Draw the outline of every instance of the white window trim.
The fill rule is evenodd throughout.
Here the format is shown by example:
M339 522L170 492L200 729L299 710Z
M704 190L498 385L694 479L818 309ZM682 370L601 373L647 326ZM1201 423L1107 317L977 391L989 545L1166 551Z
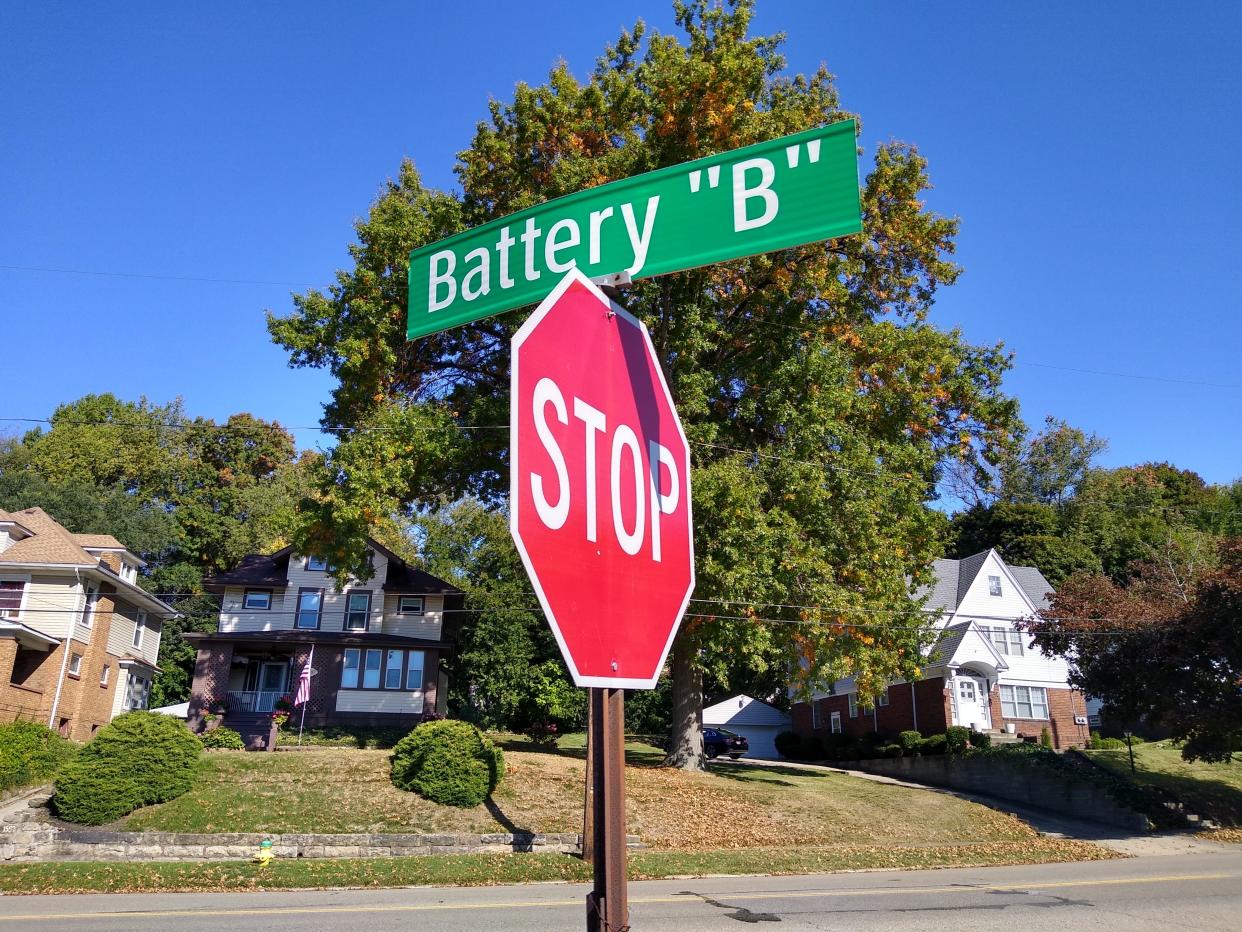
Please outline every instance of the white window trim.
M1002 717L1006 719L1038 721L1050 721L1050 714L1047 688L1038 686L1025 686L1002 684L1000 690ZM1018 690L1027 690L1027 702L1021 702L1018 697ZM1030 706L1031 712L1030 716L1020 714L1020 705ZM1037 704L1034 697L1038 694L1042 694L1042 702ZM1043 716L1035 713L1042 707ZM1010 698L1006 699L1006 690Z
M144 641L147 613L143 611L138 611L136 615L134 623L135 627L132 642L133 649L141 650Z
M842 723L841 714L838 710L831 713L830 726L831 734L842 734Z
M80 626L88 629L92 628L98 601L100 597L100 587L96 584L92 584L88 583L85 588L85 600L81 616L78 622Z
M71 653L69 664L67 671L68 675L80 677L83 655L79 653Z
M100 682L101 687L107 687L109 681L111 664L105 663L102 668Z
M5 575L0 577L0 581L7 582L14 582L23 583L18 607L16 613L10 612L8 614L0 613L0 617L7 618L11 620L20 621L24 616L31 585L31 579L29 576L17 575Z
M307 556L304 566L307 572L329 572L330 566L326 558L314 556ZM316 563L321 565L315 566Z
M1003 597L1003 587L1000 575L987 575L989 595L992 597Z
M889 704L888 688L886 687L883 692L882 691L878 697L877 702L877 707L887 707Z
M818 730L822 727L821 712L818 699L812 699L810 704L812 713L812 730Z
M416 615L421 616L426 614L426 602L424 596L414 595L403 595L398 597L397 613L400 615ZM403 604L408 600L417 600L418 606L417 610L411 609L407 610Z
M858 718L859 713L858 708L857 695L854 693L847 694L848 710L849 717L852 719Z

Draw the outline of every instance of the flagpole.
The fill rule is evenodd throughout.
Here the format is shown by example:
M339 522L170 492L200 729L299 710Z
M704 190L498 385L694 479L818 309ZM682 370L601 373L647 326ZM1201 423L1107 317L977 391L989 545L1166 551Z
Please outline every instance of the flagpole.
M302 705L297 746L301 746L305 717L306 707L309 701L309 676L307 679L307 695L305 700ZM313 660L314 645L312 643L310 654L307 661L307 670L309 670Z

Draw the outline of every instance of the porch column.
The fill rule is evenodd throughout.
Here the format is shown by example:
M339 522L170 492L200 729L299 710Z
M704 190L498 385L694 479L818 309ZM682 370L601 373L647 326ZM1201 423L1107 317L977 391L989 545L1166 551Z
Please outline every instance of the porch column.
M199 731L205 723L205 714L210 703L226 697L235 646L229 642L211 642L200 647L197 656L188 710L188 722L192 730Z

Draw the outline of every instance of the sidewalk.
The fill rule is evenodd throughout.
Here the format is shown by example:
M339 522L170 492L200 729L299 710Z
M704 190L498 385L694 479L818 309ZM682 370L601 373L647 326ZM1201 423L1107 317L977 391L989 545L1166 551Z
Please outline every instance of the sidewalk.
M834 765L811 764L788 761L770 761L743 758L737 761L714 761L712 766L774 766L795 769L834 773L871 781L953 796L1010 814L1027 823L1041 835L1090 842L1132 857L1142 857L1184 854L1215 854L1238 851L1239 846L1210 840L1200 834L1173 832L1134 833L1112 826L1063 816L1056 813L1024 807L1008 801L949 789L911 782Z

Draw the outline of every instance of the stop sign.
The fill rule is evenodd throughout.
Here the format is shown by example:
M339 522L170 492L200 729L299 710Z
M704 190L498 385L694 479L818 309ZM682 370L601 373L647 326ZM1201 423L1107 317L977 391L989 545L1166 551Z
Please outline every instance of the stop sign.
M653 689L694 587L689 448L646 328L573 268L513 337L511 370L511 534L577 685Z

